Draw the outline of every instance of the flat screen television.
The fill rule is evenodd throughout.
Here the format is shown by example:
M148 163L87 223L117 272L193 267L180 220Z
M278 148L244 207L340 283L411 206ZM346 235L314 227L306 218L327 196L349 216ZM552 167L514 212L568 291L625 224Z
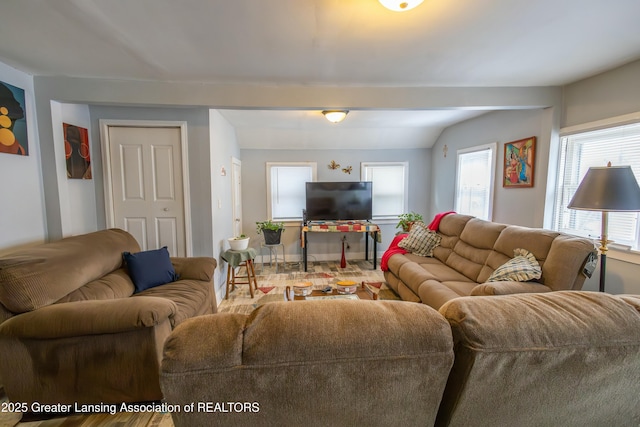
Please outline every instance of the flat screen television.
M306 217L307 221L329 220L370 220L372 217L372 182L365 181L361 182L306 182Z

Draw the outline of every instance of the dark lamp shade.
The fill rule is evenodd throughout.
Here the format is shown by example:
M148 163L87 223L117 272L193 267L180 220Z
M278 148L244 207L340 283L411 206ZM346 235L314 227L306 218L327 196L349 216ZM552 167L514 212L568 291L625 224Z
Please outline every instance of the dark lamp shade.
M640 188L630 166L610 166L608 167L591 167L586 174L568 205L569 209L604 211L640 211Z

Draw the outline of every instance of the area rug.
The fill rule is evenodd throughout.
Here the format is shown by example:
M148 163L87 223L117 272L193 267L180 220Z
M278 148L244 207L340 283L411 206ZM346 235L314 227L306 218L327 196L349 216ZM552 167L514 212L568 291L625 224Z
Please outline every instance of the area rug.
M360 284L364 281L371 291L376 294L379 300L396 300L400 299L386 283L382 271L378 268L373 270L371 262L362 261L349 262L345 268L341 268L337 262L314 262L308 264L307 272L304 272L302 266L296 263L286 265L283 272L276 273L266 265L258 269L257 274L258 290L254 292L254 298L251 298L248 285L241 285L229 294L229 298L222 301L218 307L218 313L234 313L249 314L257 307L263 304L276 301L283 301L285 292L287 286L291 287L298 282L311 282L314 289L322 289L329 285L334 287L337 282L343 280L349 280Z

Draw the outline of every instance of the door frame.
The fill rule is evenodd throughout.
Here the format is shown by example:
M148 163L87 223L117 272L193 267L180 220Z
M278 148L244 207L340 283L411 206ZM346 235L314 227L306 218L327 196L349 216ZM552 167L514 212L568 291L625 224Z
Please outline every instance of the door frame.
M101 151L102 157L105 212L106 224L107 228L111 228L115 227L115 213L113 201L112 170L110 151L111 142L109 136L109 127L135 127L158 128L180 128L181 165L182 169L183 197L185 249L187 258L192 256L192 230L191 225L189 171L188 162L187 122L183 121L126 120L99 119L101 142Z
M237 214L236 209L237 202L241 205L242 202L236 200L236 196L235 191L236 180L238 180L240 185L240 192L242 192L242 187L241 176L236 176L236 166L241 169L241 160L237 158L232 156L231 159L231 182L232 186L231 190L232 202L232 228L235 234L235 225ZM241 206L240 210L240 229L242 229L242 217L243 211Z

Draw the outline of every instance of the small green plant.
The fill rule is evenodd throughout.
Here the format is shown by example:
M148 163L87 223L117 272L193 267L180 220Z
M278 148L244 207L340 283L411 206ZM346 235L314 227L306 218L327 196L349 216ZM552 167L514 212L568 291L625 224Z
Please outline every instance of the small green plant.
M397 228L401 229L406 232L410 231L410 229L414 222L421 221L423 220L423 215L413 212L408 213L403 213L398 216L399 221L396 227Z
M278 231L279 230L284 231L284 223L282 222L272 222L271 220L268 220L264 221L256 222L256 232L259 234L264 230Z
M236 236L232 239L237 240L242 240L247 238L248 237L243 234L242 234L238 236Z

